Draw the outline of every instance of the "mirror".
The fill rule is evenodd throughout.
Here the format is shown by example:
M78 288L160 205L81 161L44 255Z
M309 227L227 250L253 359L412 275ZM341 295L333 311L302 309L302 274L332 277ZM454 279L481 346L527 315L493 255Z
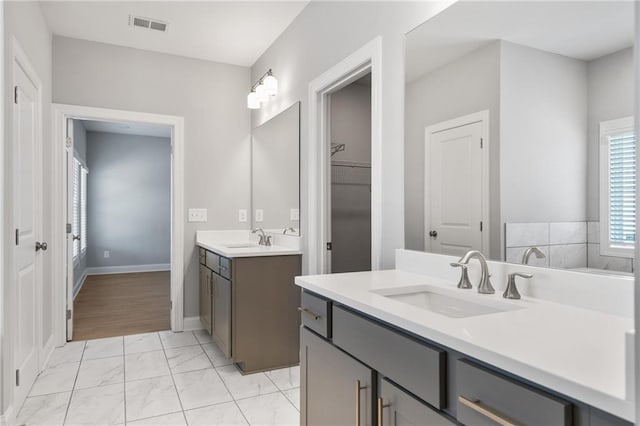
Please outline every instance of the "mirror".
M276 233L282 233L289 228L287 234L299 235L300 214L299 195L299 172L300 106L298 102L261 125L252 130L252 228L259 228Z
M619 171L632 182L635 175L635 159L625 158L627 169L614 163L615 146L635 143L629 118L634 115L633 2L458 2L407 34L406 47L405 139L406 248L458 255L472 248L480 249L488 258L523 264L525 251L534 246L541 251L530 253L528 264L596 272L632 272L635 219L635 188L613 180ZM619 186L609 192L609 184Z

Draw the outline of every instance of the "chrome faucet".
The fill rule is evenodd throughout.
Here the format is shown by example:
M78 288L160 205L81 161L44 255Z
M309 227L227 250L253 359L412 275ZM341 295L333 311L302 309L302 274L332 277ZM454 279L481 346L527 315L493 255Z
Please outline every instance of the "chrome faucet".
M262 228L257 228L251 231L251 232L255 234L256 233L262 233L260 234L259 235L259 242L258 244L262 246L271 246L271 236L267 236Z
M285 228L283 232L283 235L286 235L288 231L290 231L295 234L296 232L296 230L292 227L287 227L289 228Z
M527 265L529 261L531 254L535 254L536 258L541 259L546 257L544 253L537 247L529 247L531 248L527 248L523 255L521 264Z
M481 268L481 276L480 281L477 287L478 292L482 294L494 294L495 292L490 280L490 276L486 259L483 254L479 251L475 250L469 250L463 257L462 256L458 262L460 264L466 265L472 258L476 258L480 262Z

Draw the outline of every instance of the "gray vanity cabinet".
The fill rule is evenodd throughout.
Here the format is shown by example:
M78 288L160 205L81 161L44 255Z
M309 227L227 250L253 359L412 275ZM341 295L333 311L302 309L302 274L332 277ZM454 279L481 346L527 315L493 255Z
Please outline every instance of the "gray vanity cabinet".
M214 340L223 353L229 358L231 357L231 317L232 313L231 286L231 281L221 276L213 273L213 303L211 304L213 309L213 324L211 334Z
M200 300L199 304L200 312L200 320L203 327L210 333L212 332L212 275L213 277L212 271L202 264L200 266L199 292Z
M301 395L301 426L339 426L350 425L371 426L373 422L373 401L375 377L374 371L364 365L305 328L301 327L301 388L305 390Z
M378 426L452 426L457 424L432 408L418 400L408 393L396 386L386 379L382 379L381 386L377 403L377 409L379 418L378 422Z

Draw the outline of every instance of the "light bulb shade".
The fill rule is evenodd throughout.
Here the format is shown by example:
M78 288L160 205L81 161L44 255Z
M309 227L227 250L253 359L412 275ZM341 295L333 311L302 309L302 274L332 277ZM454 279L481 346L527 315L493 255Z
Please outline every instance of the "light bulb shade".
M259 109L260 107L260 101L256 92L253 91L248 94L247 99L247 107L250 109Z
M262 82L256 87L255 92L260 102L264 102L268 101L269 97L265 86Z
M276 78L272 75L271 74L266 76L263 82L266 91L269 96L276 96L278 91L278 82Z

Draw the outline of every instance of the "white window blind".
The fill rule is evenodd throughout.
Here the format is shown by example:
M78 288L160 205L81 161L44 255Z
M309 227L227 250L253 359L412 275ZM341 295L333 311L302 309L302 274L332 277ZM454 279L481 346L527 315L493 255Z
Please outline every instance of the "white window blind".
M634 131L633 118L629 118L607 121L600 124L600 218L600 251L602 255L633 257L633 249L635 245L636 223L636 140Z
M81 188L80 211L80 247L83 254L86 250L87 246L87 179L88 171L85 167L81 167Z
M81 195L80 190L80 163L75 157L73 160L73 191L72 234L75 236L80 234L80 199ZM73 256L74 260L77 260L80 253L80 241L74 238L73 243Z

